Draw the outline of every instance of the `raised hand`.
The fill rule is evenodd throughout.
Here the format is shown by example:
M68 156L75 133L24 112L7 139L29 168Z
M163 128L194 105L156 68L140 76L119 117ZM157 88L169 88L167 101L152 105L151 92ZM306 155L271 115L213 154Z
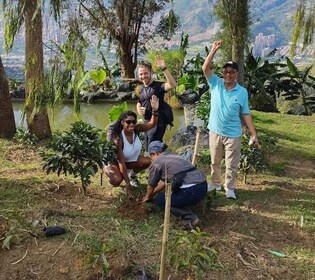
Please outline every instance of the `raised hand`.
M152 110L157 111L158 111L159 105L159 98L158 100L157 96L153 95L150 101L152 109Z
M157 55L156 58L156 63L157 67L159 67L161 69L165 68L166 66L164 59L159 55Z
M222 46L223 42L222 40L217 40L219 41L214 41L212 47L211 52L215 52Z

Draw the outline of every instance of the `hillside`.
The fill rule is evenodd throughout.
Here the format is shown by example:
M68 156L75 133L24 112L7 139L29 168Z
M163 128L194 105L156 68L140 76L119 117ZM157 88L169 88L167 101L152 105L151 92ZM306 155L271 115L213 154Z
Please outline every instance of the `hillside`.
M262 33L265 35L276 34L277 45L287 45L291 35L290 31L292 27L292 18L296 3L296 0L271 0L267 1L261 0L251 0L251 16L252 20L251 35L253 39L257 34ZM208 30L213 28L217 29L218 21L212 14L213 5L215 1L211 0L174 0L174 8L175 10L181 18L181 31L187 32L191 37L191 41L194 42L204 41L207 36L201 37L203 36L195 37L196 33L206 35Z

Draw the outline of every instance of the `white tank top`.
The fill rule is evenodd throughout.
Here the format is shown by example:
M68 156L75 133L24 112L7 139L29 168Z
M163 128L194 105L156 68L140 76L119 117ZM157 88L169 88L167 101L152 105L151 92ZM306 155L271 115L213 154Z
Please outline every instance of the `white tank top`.
M125 162L136 162L140 154L142 146L142 144L138 136L133 131L133 138L134 140L132 144L129 143L125 135L123 130L122 129L123 146L123 153L125 158Z

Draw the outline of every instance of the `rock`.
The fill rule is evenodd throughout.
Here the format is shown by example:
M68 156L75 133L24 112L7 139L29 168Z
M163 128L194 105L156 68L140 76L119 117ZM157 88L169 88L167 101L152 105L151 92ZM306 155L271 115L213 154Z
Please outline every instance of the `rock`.
M200 96L195 92L194 92L190 89L189 89L182 93L183 94L178 95L178 98L180 102L182 105L187 104L194 104L199 100Z
M132 92L117 92L117 96L115 100L116 101L124 101L132 99Z
M198 94L200 97L209 90L209 85L202 83L203 84L199 84L198 87Z
M189 125L186 127L178 130L172 137L170 141L169 146L176 147L188 146L193 147L195 146L196 138L197 127L195 126ZM203 149L208 149L209 145L209 139L208 132L206 129L200 128L201 130L200 134L201 132L200 138L199 147Z

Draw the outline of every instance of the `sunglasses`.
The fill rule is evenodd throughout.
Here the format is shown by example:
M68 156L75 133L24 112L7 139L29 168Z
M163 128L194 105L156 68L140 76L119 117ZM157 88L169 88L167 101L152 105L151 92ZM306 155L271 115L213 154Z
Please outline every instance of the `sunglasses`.
M136 124L137 122L137 120L125 120L124 122L129 125L132 123L132 124Z
M227 74L231 75L234 75L237 71L236 70L232 71L228 71L224 70L223 73L223 75L229 75Z

